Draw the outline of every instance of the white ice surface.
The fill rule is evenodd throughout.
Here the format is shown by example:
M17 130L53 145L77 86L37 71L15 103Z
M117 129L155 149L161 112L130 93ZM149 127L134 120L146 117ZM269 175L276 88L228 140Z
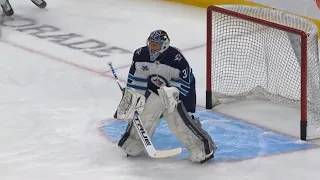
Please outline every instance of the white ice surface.
M117 67L130 64L132 54L114 55L107 58L95 58L84 53L66 48L34 37L3 26L0 48L0 180L121 180L209 180L213 179L224 180L313 180L319 178L320 156L320 150L316 149L260 158L232 163L213 163L201 165L194 164L181 160L140 158L128 159L116 145L111 143L100 133L99 128L104 120L112 117L115 108L121 97L118 88L112 79L110 74L103 76L99 74L107 70L107 60L112 60ZM200 45L205 44L205 20L206 14L204 9L190 7L159 1L129 0L94 0L90 1L72 0L60 0L48 1L48 10L38 10L29 1L11 0L11 4L15 9L17 15L36 19L39 23L53 25L66 32L76 32L88 38L99 39L111 45L118 46L132 51L139 46L143 46L150 31L159 28L167 30L174 45L182 49L193 67L197 78L198 104L204 106L205 94L205 47ZM93 72L63 62L63 61L78 64L90 68ZM121 78L125 79L128 69L117 70ZM248 116L259 119L260 114L253 114ZM191 50L187 50L197 46L201 47Z

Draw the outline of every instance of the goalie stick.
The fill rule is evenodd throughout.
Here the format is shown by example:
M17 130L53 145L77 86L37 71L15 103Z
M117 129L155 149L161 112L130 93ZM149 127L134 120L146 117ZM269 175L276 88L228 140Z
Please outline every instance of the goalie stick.
M133 123L140 137L147 152L150 157L157 158L163 158L173 156L181 153L182 152L182 148L178 148L166 150L157 150L155 149L151 140L149 136L145 130L144 126L137 111L136 111L134 115ZM121 85L118 77L113 67L111 62L108 62L108 64L117 83L121 91L123 91L123 87Z

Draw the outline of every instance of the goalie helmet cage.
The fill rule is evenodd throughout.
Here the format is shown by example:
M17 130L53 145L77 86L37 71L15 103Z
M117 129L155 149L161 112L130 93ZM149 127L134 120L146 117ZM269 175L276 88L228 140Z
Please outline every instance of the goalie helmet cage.
M289 14L273 9L249 6L233 5L224 5L220 6L209 6L207 9L207 36L206 93L206 108L211 109L216 105L220 103L219 98L229 98L242 99L254 93L262 94L264 99L281 104L301 109L300 123L300 138L304 140L318 138L319 133L317 132L320 122L320 68L318 56L318 31L316 26L311 22L301 17ZM312 131L312 135L308 137L309 131ZM314 130L307 130L312 126Z

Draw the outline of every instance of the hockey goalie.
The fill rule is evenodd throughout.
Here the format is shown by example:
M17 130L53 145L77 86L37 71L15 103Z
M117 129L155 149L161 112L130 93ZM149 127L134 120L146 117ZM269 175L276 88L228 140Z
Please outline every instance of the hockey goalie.
M195 112L196 106L196 102L195 79L192 70L189 66L188 62L177 48L170 46L170 40L166 32L162 30L156 30L151 33L147 40L147 46L138 49L134 52L132 66L131 64L126 87L123 91L123 96L114 115L115 119L120 119L128 121L128 126L118 144L129 156L138 156L144 151L144 147L137 131L132 124L132 120L136 111L141 119L149 136L152 137L161 118L165 119L169 128L181 143L189 150L189 161L203 163L213 158L217 148L211 137L202 127L199 119L191 114Z

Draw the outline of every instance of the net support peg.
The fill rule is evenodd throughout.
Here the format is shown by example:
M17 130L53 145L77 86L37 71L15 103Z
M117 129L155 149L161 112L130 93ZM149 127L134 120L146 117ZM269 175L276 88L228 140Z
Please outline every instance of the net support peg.
M306 141L307 133L307 121L303 120L305 121L301 120L300 123L300 136L301 140L302 140Z

